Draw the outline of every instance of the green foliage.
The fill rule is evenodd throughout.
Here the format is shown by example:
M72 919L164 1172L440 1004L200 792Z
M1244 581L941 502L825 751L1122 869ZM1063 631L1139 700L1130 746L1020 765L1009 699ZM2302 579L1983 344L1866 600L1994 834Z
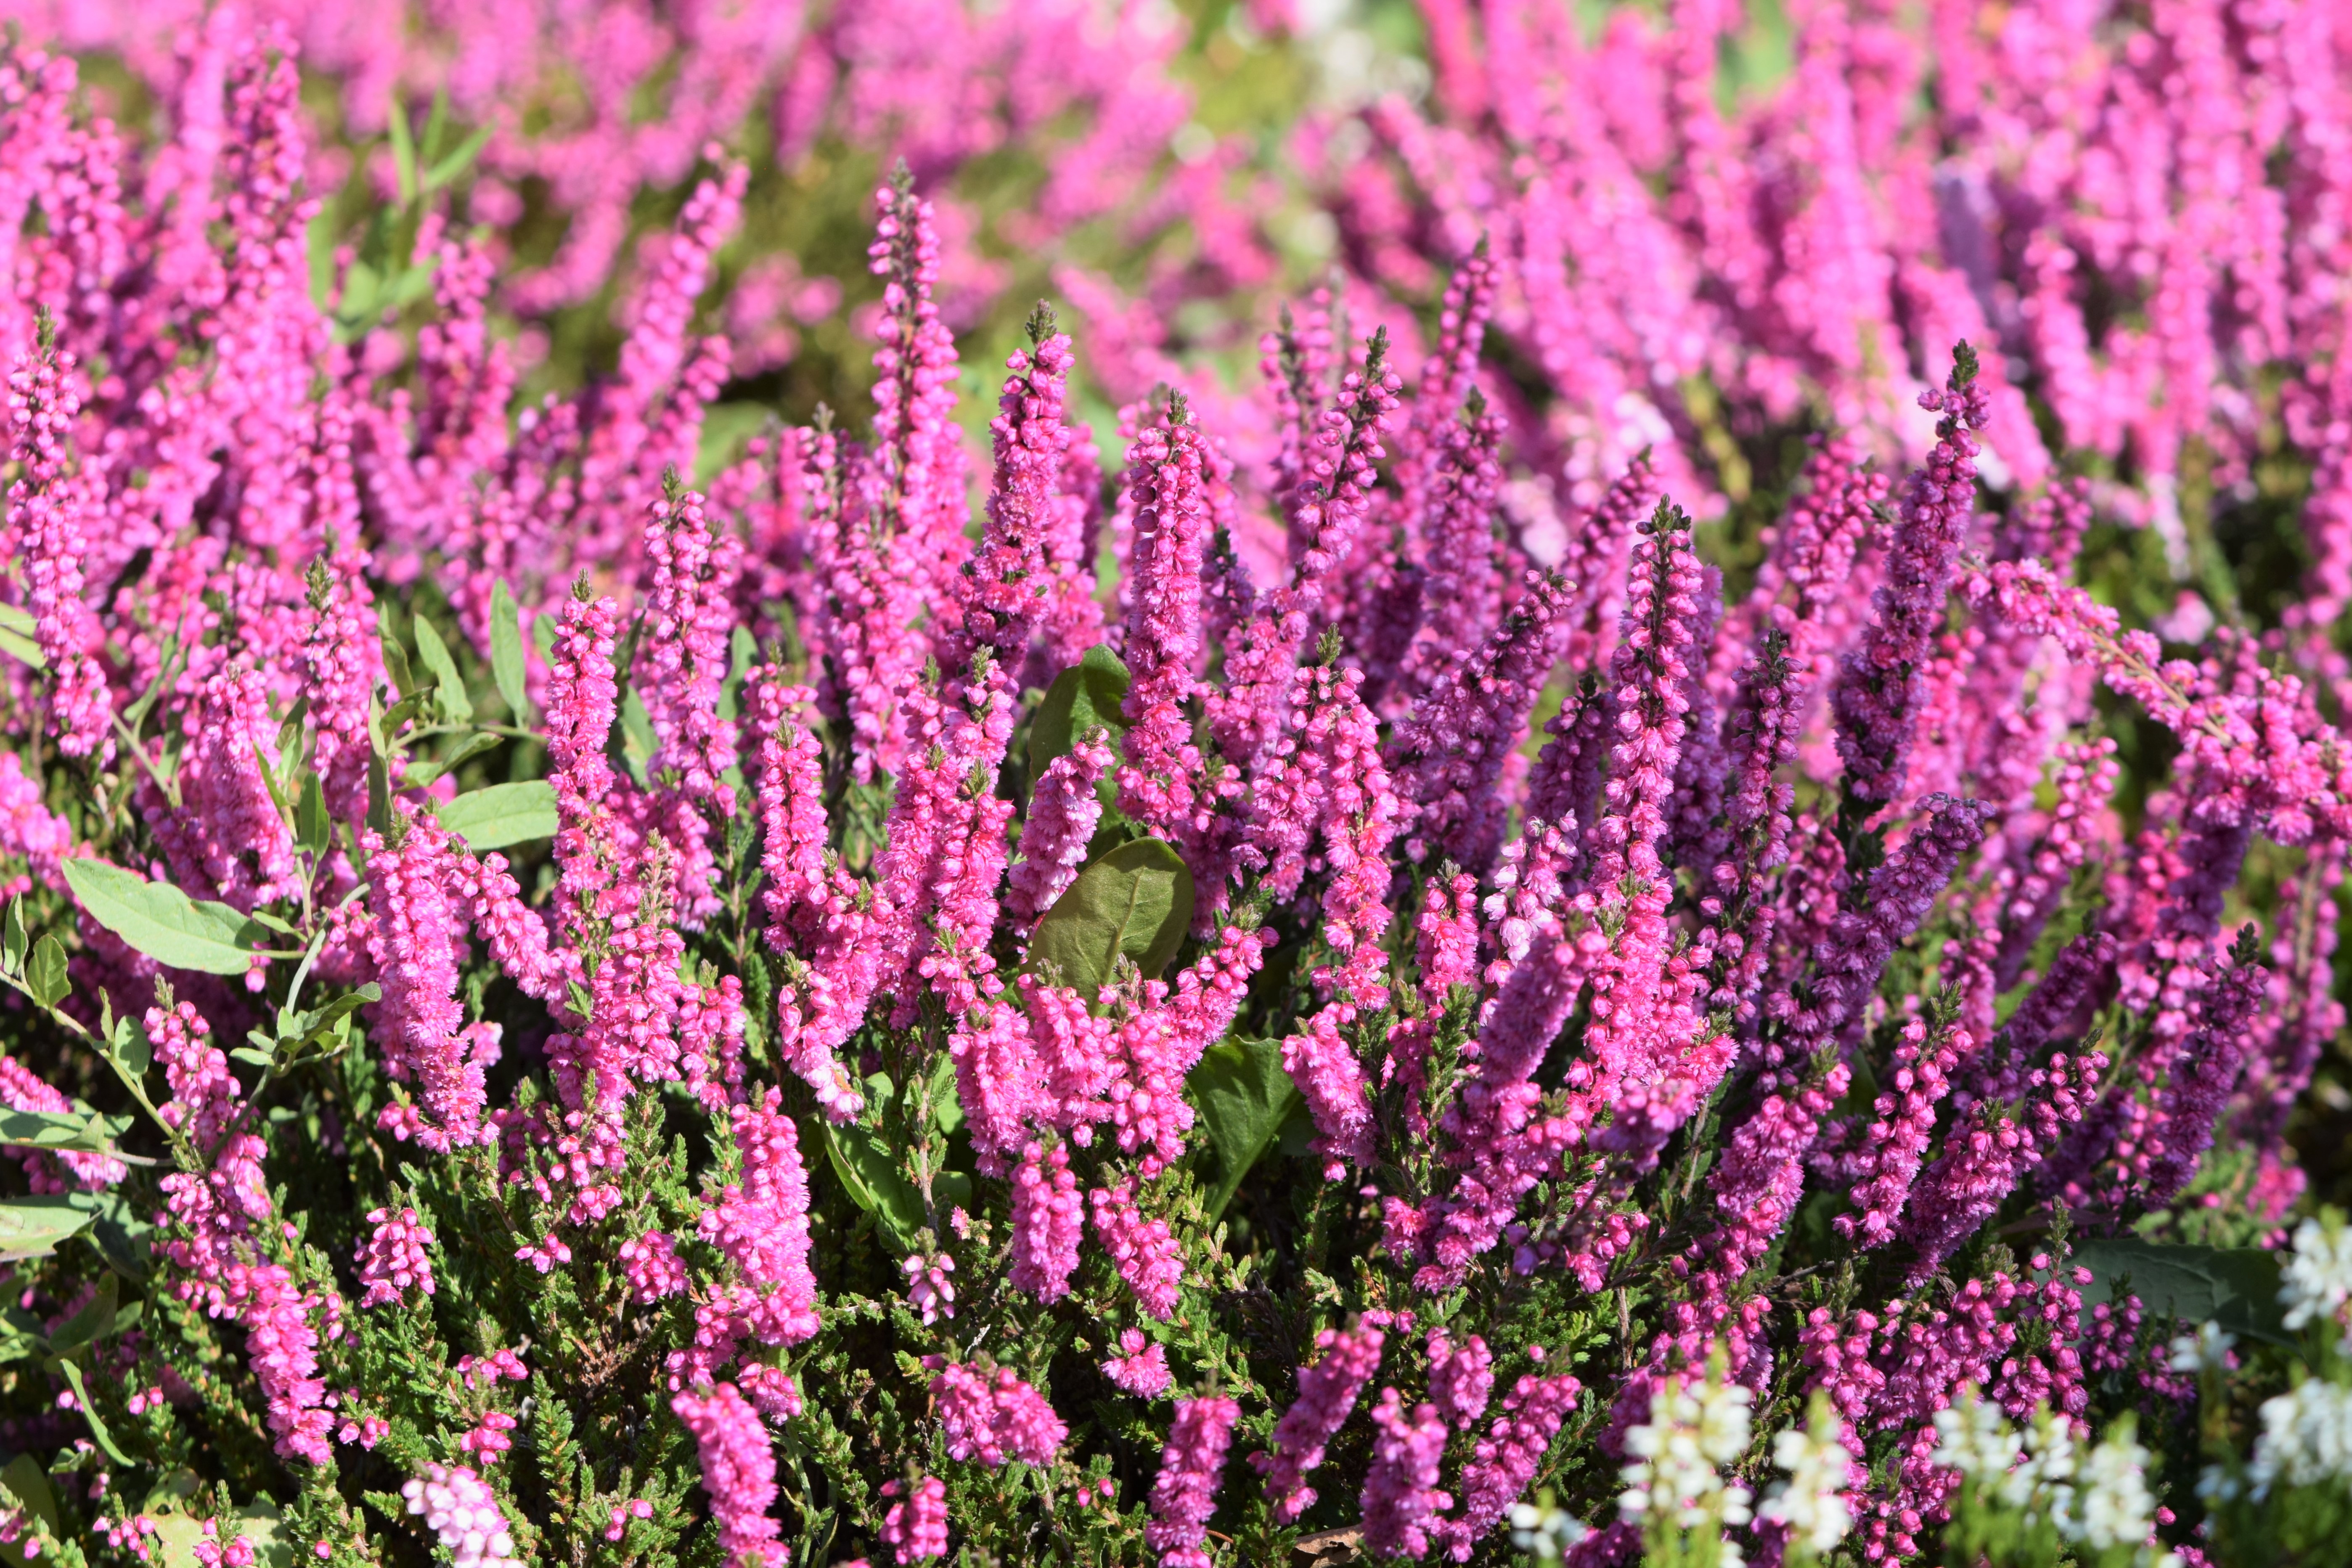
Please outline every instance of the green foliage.
M1192 873L1171 847L1154 839L1139 839L1119 846L1090 860L1038 924L1028 947L1028 969L1091 998L1113 978L1122 960L1147 979L1158 976L1176 952L1193 917L1195 896Z

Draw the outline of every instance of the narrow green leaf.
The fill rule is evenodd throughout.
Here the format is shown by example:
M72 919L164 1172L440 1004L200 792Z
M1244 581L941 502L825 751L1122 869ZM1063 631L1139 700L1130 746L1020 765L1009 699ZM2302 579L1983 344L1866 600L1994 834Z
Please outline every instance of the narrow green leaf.
M492 132L492 127L487 125L478 128L449 153L434 163L425 175L425 183L426 190L437 190L447 185L465 173L486 144Z
M1109 980L1116 958L1124 953L1148 978L1157 976L1174 954L1192 918L1195 894L1192 877L1174 849L1160 840L1145 838L1128 843L1088 863L1040 922L1031 941L1025 963L1026 970L1074 989L1093 1006L1100 987Z
M135 1463L116 1443L90 1400L79 1365L69 1357L58 1357L56 1364L68 1383L100 1447L119 1465L129 1467Z
M446 721L463 723L473 720L473 709L463 679L449 651L430 620L420 615L412 621L420 659L435 679L439 707Z
M734 720L740 715L740 691L743 680L757 658L757 642L748 628L738 625L730 637L730 668L722 684L717 710L718 716L724 720Z
M649 714L636 689L632 685L626 691L621 705L621 731L624 761L641 787L649 782L647 769L658 748L658 742L651 725Z
M389 117L388 123L396 174L399 201L404 207L415 202L417 193L417 175L415 153L405 106L396 102Z
M527 723L530 707L526 692L527 667L522 646L519 611L504 579L495 582L490 605L491 662L494 683L518 724Z
M407 784L421 787L447 773L453 773L467 761L500 744L504 737L491 732L478 731L463 738L443 757L414 761L404 776Z
M559 626L558 616L543 614L535 618L532 624L532 640L543 661L551 664Z
M51 1255L59 1244L87 1228L94 1219L94 1213L68 1195L0 1200L0 1262Z
M425 129L417 144L421 163L429 164L439 156L442 142L447 128L449 104L446 91L444 88L436 89L428 115Z
M333 307L334 265L337 238L333 219L334 202L330 200L323 202L308 226L306 237L310 296L315 306L323 313Z
M26 981L36 1001L45 1007L55 1007L70 991L66 953L55 937L45 933L33 947L27 968Z
M380 646L386 672L396 690L404 696L417 689L418 685L409 666L404 647L397 632L393 606L387 602L379 605ZM387 725L387 739L392 727Z
M1130 685L1129 673L1107 645L1097 645L1087 651L1079 663L1062 671L1054 680L1032 721L1027 755L1028 777L1032 788L1053 760L1069 753L1076 741L1097 728L1108 729L1115 740L1126 731L1122 703Z
M62 863L65 874L84 910L138 951L174 968L221 974L243 974L251 967L250 947L263 944L266 935L242 914L222 903L194 901L171 884L147 881L129 871L96 858L70 858Z
M4 914L0 914L0 963L5 963L6 972L13 974L21 973L28 944L28 935L24 921L22 902L21 898L9 900Z
M1286 1122L1304 1106L1302 1097L1283 1065L1280 1043L1263 1039L1229 1039L1210 1047L1188 1078L1187 1086L1199 1110L1202 1124L1218 1157L1218 1183L1204 1201L1211 1220L1221 1215L1247 1173L1276 1142Z
M445 828L462 837L474 851L487 851L553 836L559 825L554 791L544 780L537 780L490 786L463 794L436 808L436 816Z
M325 806L321 784L316 772L305 773L297 799L295 819L299 845L312 855L323 854L331 843L333 825Z
M369 760L367 778L368 791L367 825L380 834L389 831L391 797L386 760L381 753L373 753Z

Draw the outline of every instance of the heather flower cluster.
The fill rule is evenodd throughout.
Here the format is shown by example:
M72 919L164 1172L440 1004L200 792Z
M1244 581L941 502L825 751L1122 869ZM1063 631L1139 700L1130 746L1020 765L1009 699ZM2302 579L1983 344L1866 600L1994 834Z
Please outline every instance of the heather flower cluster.
M0 1549L67 1563L1123 1564L2236 1564L2328 1561L2352 1516L2352 1251L2338 908L2352 846L2352 36L2316 4L1654 5L976 3L0 5L0 1146L9 1350L0 1355Z

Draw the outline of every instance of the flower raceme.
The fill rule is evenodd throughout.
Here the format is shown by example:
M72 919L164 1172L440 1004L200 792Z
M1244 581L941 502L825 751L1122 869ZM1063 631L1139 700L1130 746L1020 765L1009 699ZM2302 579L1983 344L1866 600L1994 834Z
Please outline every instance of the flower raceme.
M1005 366L982 463L960 419L966 218L928 162L872 193L873 418L715 438L731 345L694 332L753 176L716 145L622 297L615 374L520 410L496 312L572 289L593 233L500 293L505 253L425 198L394 226L407 293L359 311L383 257L314 250L333 315L304 286L306 131L291 33L223 12L192 26L152 143L89 112L68 65L13 42L0 58L0 193L21 307L0 310L9 379L0 816L5 1100L25 1248L12 1289L29 1352L0 1395L19 1453L0 1540L139 1557L182 1532L228 1562L242 1517L329 1563L445 1548L459 1562L1025 1559L1232 1568L1344 1539L1391 1560L1498 1562L1510 1542L1585 1562L1921 1558L2021 1498L2102 1553L2171 1542L2157 1461L2113 1417L2196 1426L2164 1310L2108 1288L2136 1247L2279 1241L2302 1183L2284 1131L2332 1033L2333 898L2352 830L2332 647L2246 624L2173 651L2074 581L2090 526L2137 503L2065 479L2031 415L2159 474L2191 443L2236 484L2246 453L2214 436L2183 230L2158 236L2163 423L2106 370L2091 390L2035 380L2084 322L2038 229L2022 293L1927 258L1923 235L1968 226L1922 196L1895 261L1872 248L1860 160L1902 132L1875 28L1824 11L1801 27L1800 74L1824 98L1763 129L1816 183L1766 190L1683 52L1556 61L1604 102L1591 139L1506 70L1515 16L1428 6L1439 100L1479 128L1455 149L1401 100L1370 113L1382 153L1445 185L1506 139L1528 151L1456 189L1444 229L1509 195L1508 265L1468 232L1426 273L1435 338L1335 287L1267 336L1259 392L1124 384L1141 350L1102 329L1103 284L1065 274L1095 339L1039 310ZM2300 1230L2285 1329L2343 1331L2341 1237ZM2342 1422L2316 1374L2271 1411L2269 1480ZM1834 425L1727 510L1734 458L1804 408ZM1886 343L1936 322L1916 429L1893 416ZM1125 389L1122 452L1097 451L1087 374ZM1682 147L1668 210L1629 142ZM1593 336L1609 289L1648 314L1625 342ZM827 50L883 49L856 6L827 24ZM2274 933L2223 929L2242 866L2254 898ZM2263 112L2311 116L2334 83L2295 85ZM1592 420L1658 414L1648 449ZM2298 430L2345 391L2295 384ZM2179 742L2156 775L2137 718ZM2185 30L2167 58L2221 68ZM2048 134L2020 100L2000 134Z

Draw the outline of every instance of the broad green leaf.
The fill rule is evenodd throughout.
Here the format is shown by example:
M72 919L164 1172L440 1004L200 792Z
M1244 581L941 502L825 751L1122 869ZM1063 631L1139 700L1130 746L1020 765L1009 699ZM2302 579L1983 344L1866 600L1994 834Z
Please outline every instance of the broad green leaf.
M130 1017L113 1019L107 1038L110 1056L134 1078L143 1075L152 1064L152 1045L141 1028L134 1026Z
M895 1159L872 1131L854 1123L838 1125L822 1121L829 1163L855 1203L876 1216L900 1253L913 1248L916 1234L925 1224L920 1194L899 1169Z
M443 827L464 837L468 846L477 852L497 849L555 835L559 822L553 788L541 779L491 786L460 795L436 809Z
M22 637L30 637L37 635L37 622L30 613L16 605L0 603L0 629L16 633Z
M103 1420L94 1407L85 1386L81 1370L71 1355L57 1357L56 1367L65 1377L72 1390L99 1447L118 1464L127 1468L134 1462L115 1442Z
M1062 671L1055 679L1032 721L1027 756L1028 778L1032 788L1054 759L1068 754L1076 741L1099 727L1110 730L1115 741L1126 729L1121 705L1131 683L1127 668L1107 645L1097 645L1087 651L1080 663ZM1116 785L1107 781L1114 799Z
M1193 879L1174 849L1158 839L1143 838L1121 846L1090 862L1041 921L1030 943L1025 966L1029 971L1074 989L1093 1006L1100 987L1110 979L1116 957L1123 953L1148 977L1157 977L1176 952L1192 920L1194 904Z
M44 933L32 949L26 973L26 981L36 1001L45 1007L54 1008L70 991L66 953L54 935Z
M2086 1240L2076 1246L2072 1262L2091 1271L2095 1281L2082 1291L2086 1305L2111 1300L2117 1281L2127 1279L2126 1288L2157 1321L2177 1316L2194 1324L2211 1320L2231 1332L2290 1346L2294 1342L2284 1327L2278 1299L2280 1268L2278 1254L2260 1248L2220 1248L2119 1237Z
M1199 1110L1201 1122L1220 1161L1218 1181L1204 1201L1212 1221L1222 1214L1248 1172L1276 1142L1285 1124L1303 1105L1303 1099L1283 1065L1280 1043L1263 1039L1229 1039L1210 1047L1189 1076L1187 1085Z
M52 1539L63 1541L59 1510L44 1466L31 1453L19 1452L0 1471L0 1488L14 1497L21 1508L39 1520Z
M532 639L544 662L551 663L559 627L558 616L542 613L535 618L532 624Z
M438 705L446 720L457 723L469 722L473 717L473 709L462 678L448 649L430 620L420 615L413 622L419 657L435 679Z
M266 934L245 916L223 903L193 900L171 884L146 881L129 871L101 860L73 858L63 862L64 872L83 910L136 950L171 967L219 974L244 974L250 967L250 947L263 944Z
M198 1543L208 1542L222 1545L241 1535L253 1550L258 1568L293 1568L296 1557L291 1542L285 1539L278 1510L267 1500L256 1500L232 1516L223 1516L215 1521L215 1535L205 1534L204 1521L178 1510L145 1511L154 1524L163 1568L199 1568L204 1560L197 1555Z
M155 1228L142 1210L116 1193L110 1190L93 1205L96 1218L88 1238L96 1245L110 1269L134 1283L145 1281L151 1271L152 1239Z
M293 1543L285 1532L280 1510L266 1499L258 1499L240 1509L235 1518L235 1534L242 1536L255 1550L258 1568L291 1568L296 1560ZM224 1537L230 1532L229 1521L223 1521L220 1527Z
M101 1153L112 1153L114 1144L104 1118L89 1112L49 1112L11 1110L0 1112L0 1145Z
M89 1226L95 1217L94 1211L66 1195L0 1200L0 1261L48 1256L58 1245Z
M4 652L36 670L47 669L45 657L35 640L11 627L0 626L0 652Z
M490 605L491 663L494 683L519 724L528 722L529 704L526 693L527 667L523 650L519 613L506 582L502 578L494 584Z

